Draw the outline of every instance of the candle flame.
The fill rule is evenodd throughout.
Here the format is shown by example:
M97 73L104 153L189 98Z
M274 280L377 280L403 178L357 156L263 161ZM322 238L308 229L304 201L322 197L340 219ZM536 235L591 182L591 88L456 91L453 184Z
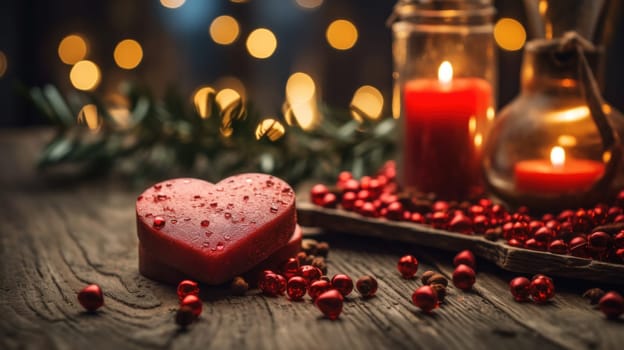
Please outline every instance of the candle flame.
M554 146L556 147L553 147L550 153L550 157L551 163L554 167L560 167L564 165L565 163L565 151L562 147L558 146Z
M440 83L443 84L447 84L451 82L453 77L453 69L451 63L448 61L443 61L439 67L438 72L438 78Z

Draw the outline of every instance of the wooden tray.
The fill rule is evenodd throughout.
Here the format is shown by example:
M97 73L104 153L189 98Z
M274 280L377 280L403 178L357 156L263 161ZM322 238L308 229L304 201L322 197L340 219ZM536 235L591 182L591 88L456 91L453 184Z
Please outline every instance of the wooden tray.
M307 202L297 202L298 222L301 226L317 227L339 233L348 233L416 244L456 252L465 249L470 249L474 254L491 262L508 271L529 274L543 273L549 275L593 281L624 285L624 264L616 264L597 261L566 255L561 255L512 247L500 240L495 242L487 240L481 236L477 235L473 236L436 229L425 225L364 217L358 214L339 209L326 209Z

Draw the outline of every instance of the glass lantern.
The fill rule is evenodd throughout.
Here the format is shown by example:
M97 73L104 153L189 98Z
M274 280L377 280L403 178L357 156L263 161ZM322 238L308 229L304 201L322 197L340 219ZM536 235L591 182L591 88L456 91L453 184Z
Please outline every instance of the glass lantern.
M401 135L399 143L398 177L402 187L425 193L432 192L445 199L457 199L466 198L482 190L481 152L485 137L494 118L496 69L496 52L492 36L494 9L490 0L402 0L397 3L392 18L395 93L393 107L394 116L401 119Z
M538 39L526 44L521 75L521 93L499 113L485 146L484 167L488 186L492 193L511 205L528 205L532 208L550 210L565 207L571 208L592 204L607 198L620 170L621 156L619 136L624 127L624 117L603 101L592 73L598 61L599 51L574 32L561 38L552 40Z

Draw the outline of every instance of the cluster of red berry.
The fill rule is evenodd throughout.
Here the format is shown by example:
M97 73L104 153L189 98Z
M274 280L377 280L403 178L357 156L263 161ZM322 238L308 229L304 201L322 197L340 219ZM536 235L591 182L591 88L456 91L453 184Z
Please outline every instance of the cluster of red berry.
M426 271L421 275L422 286L414 290L412 297L412 303L424 311L428 313L437 308L444 299L446 295L446 289L448 282L444 276L434 271ZM470 290L476 281L476 275L475 271L476 265L476 260L474 254L468 250L464 250L456 255L453 261L455 268L452 277L452 282L456 288L466 291ZM413 255L405 255L399 259L397 266L399 272L403 278L410 279L416 275L418 268L418 261Z
M511 293L517 302L525 302L532 299L535 303L542 304L553 298L555 294L555 287L551 278L541 274L538 274L530 280L525 277L517 277L511 280L509 285Z
M599 288L591 288L584 293L583 297L589 300L592 305L596 305L609 319L615 319L624 313L624 299L621 294L615 291L606 292Z
M180 304L180 306L176 313L175 322L182 327L186 327L197 319L201 314L203 307L202 301L199 297L200 288L197 282L189 280L183 280L178 285L176 290Z
M480 198L464 202L436 200L435 195L401 191L395 179L396 175L395 163L389 160L375 176L364 176L356 181L350 172L340 172L335 187L318 184L311 188L311 200L314 204L328 208L340 207L367 217L381 217L391 220L404 221L429 225L435 228L466 234L480 234L490 240L505 239L509 245L533 250L546 251L556 254L568 254L579 257L619 263L624 262L624 191L620 192L612 205L598 204L592 208L562 211L558 215L550 213L537 217L530 216L528 207L520 207L514 212L508 211L503 205L493 203L489 198Z

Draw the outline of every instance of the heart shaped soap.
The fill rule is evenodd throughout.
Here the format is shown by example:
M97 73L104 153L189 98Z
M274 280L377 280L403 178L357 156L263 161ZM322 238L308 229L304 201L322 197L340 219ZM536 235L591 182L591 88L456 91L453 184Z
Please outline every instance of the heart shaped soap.
M242 174L227 178L216 184L197 179L185 178L168 180L154 185L146 190L137 198L136 209L138 238L143 249L163 263L207 284L220 284L250 269L271 255L286 244L292 236L296 226L295 195L293 189L285 182L272 176L263 174Z

